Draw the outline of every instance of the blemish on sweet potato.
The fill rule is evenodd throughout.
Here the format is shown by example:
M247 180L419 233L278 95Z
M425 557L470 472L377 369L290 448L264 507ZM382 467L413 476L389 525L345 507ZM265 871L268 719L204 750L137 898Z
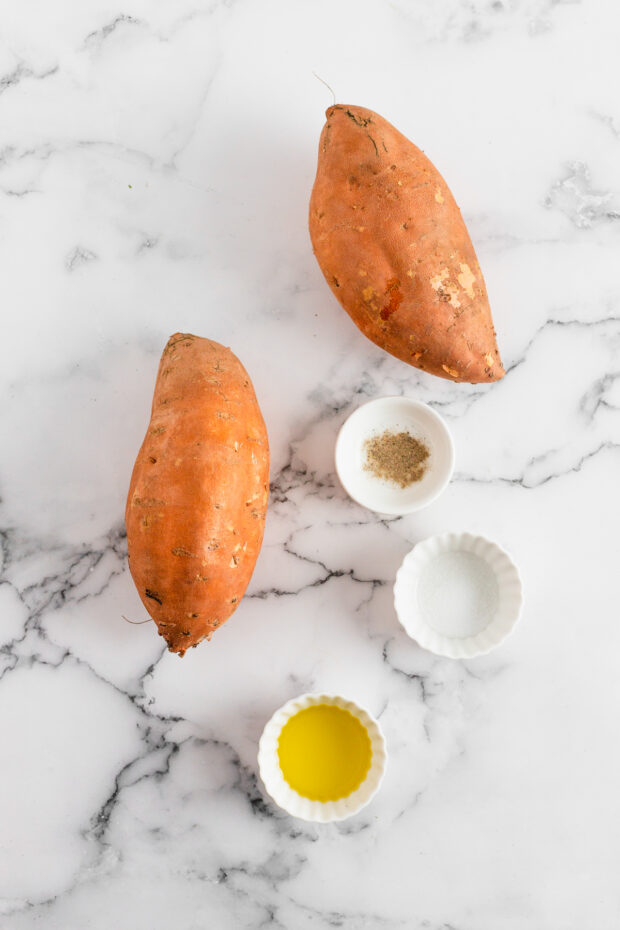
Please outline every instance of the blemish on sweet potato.
M468 264L464 263L460 263L461 273L457 275L457 279L460 285L465 291L470 298L474 298L474 290L473 285L477 279L470 269Z
M403 295L400 289L400 283L398 279L394 278L387 283L386 294L388 298L388 303L381 309L380 314L381 319L387 321L399 308L403 300Z
M140 507L160 507L166 505L166 501L162 499L154 498L143 498L135 496L134 495L133 502L134 505Z

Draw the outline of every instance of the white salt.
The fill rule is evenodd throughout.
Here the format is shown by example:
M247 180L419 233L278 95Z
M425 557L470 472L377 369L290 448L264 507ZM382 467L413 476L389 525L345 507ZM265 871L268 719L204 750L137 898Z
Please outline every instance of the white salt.
M455 638L474 636L486 628L493 618L499 603L499 590L495 573L486 561L474 553L462 551L442 552L422 568L418 583L417 596L419 608L426 623L439 633Z

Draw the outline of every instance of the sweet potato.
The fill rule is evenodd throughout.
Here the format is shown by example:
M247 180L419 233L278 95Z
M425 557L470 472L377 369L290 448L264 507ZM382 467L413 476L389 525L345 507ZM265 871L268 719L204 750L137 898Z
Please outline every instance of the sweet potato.
M262 542L268 494L269 451L266 429L249 376L232 351L208 339L177 333L170 338L162 355L154 393L151 419L133 470L126 507L126 521L130 570L140 597L171 651L181 654L206 639L234 613L248 585Z
M500 379L504 373L497 346L484 280L469 236L458 207L443 178L422 151L379 115L363 107L336 105L326 111L327 120L320 139L317 173L310 201L309 226L315 255L332 291L363 333L384 350L416 367L453 381L488 382Z

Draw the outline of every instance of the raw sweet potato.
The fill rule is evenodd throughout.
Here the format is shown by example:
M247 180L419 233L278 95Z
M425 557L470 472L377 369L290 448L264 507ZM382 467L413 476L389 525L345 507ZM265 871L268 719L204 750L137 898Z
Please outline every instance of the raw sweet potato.
M262 542L268 494L269 450L265 426L248 373L232 352L216 342L187 334L174 334L164 348L155 387L150 424L133 469L126 508L126 521L130 570L140 597L171 651L183 655L186 649L209 637L236 609L249 583Z
M309 227L315 255L332 291L361 331L380 347L413 366L454 381L485 382L498 380L504 373L497 346L484 280L469 236L458 207L446 183L425 154L377 113L360 107L336 105L329 108L320 141L317 174L310 202Z

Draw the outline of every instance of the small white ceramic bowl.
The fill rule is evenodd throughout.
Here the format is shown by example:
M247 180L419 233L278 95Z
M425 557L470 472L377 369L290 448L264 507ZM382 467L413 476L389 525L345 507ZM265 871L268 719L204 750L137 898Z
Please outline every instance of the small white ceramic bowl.
M394 589L395 608L399 619L406 631L421 646L439 655L455 658L467 658L487 653L505 639L514 627L520 615L522 604L522 585L517 568L506 552L496 544L481 536L452 533L431 537L417 544L405 558L397 574Z
M442 418L427 405L403 396L388 396L371 401L361 406L350 415L339 431L335 451L336 471L343 486L351 498L364 507L383 514L401 515L413 512L430 504L444 489L450 480L454 467L454 448L448 428ZM375 476L364 467L366 462L365 441L387 430L396 432L405 431L427 444L430 453L425 473L420 480L404 488Z
M370 802L379 789L386 768L387 760L384 737L377 721L366 711L353 702L340 696L321 694L305 694L291 700L275 712L266 725L259 743L258 762L260 776L267 792L277 805L293 816L304 820L324 823L343 820L357 813ZM348 711L358 718L367 731L370 739L372 756L369 771L360 786L348 796L335 801L324 802L311 800L302 796L292 789L284 779L278 760L278 742L281 731L288 720L303 708L319 704L334 705Z

